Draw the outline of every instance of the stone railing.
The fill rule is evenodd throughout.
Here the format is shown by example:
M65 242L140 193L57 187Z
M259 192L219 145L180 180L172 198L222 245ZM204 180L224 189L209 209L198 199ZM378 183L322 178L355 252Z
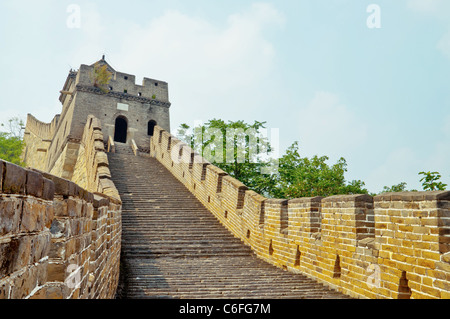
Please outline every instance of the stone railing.
M131 147L134 155L137 156L139 155L139 149L134 139L132 139L131 142Z
M28 113L27 118L25 133L29 133L31 132L37 136L38 137L44 140L51 140L53 137L60 115L55 116L51 123L44 123L35 118L33 115L29 114Z
M73 182L42 172L23 168L0 160L0 299L101 298L113 298L117 287L119 272L121 226L121 204L119 200L101 194L88 192Z
M110 136L108 137L107 146L107 152L110 153L115 153L115 144L113 139L112 136Z
M359 298L450 298L450 191L391 193L373 197L366 195L346 195L323 198L319 197L288 200L278 199L268 199L250 190L244 185L204 159L160 127L156 126L150 145L150 154L160 162L203 203L220 222L252 249L262 259L288 271L303 273L348 295Z
M91 115L87 117L87 121L84 130L73 171L73 176L71 180L89 191L101 193L116 199L116 200L120 200L119 194L114 184L111 179L111 174L109 168L109 163L103 140L103 136L100 121L95 117ZM112 140L112 146L114 149L114 143Z

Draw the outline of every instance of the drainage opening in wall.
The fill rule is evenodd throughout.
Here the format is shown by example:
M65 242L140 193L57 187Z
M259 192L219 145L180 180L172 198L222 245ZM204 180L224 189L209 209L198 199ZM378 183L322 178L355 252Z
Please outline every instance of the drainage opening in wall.
M272 256L274 252L273 245L272 244L272 240L270 240L269 249L269 255Z
M402 273L401 277L399 281L398 295L398 299L410 299L411 295L411 290L409 286L408 285L408 281L406 277L406 271L402 271Z
M299 249L299 245L297 245L295 258L294 265L296 267L300 266L300 263L301 253Z
M337 254L334 266L333 274L333 278L340 278L341 276L341 271L340 258Z

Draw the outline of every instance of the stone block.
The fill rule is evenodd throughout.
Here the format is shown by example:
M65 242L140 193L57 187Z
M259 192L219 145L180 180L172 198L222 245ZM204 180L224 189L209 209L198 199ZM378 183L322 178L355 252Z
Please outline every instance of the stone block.
M19 240L15 239L12 239L8 242L0 243L0 278L1 278L9 274L13 271L15 259L15 252L18 248L20 244Z
M54 209L54 215L57 217L68 217L68 211L67 204L67 200L61 199L60 197L56 197L58 198L55 198L53 203Z
M447 252L443 254L442 253L441 260L444 262L446 262L450 264L450 252Z
M51 174L46 173L42 173L44 177L50 180L54 183L54 194L65 196L72 196L76 193L75 186L76 184L66 179L55 176Z
M441 270L448 272L450 272L450 264L446 262L436 262L436 269Z
M0 236L18 232L19 230L20 223L22 211L22 199L15 197L0 197L0 211L1 215L0 222Z
M71 198L67 200L67 202L68 216L71 217L76 217L76 218L81 216L82 204L82 202L78 199L73 199Z
M27 232L42 231L47 223L47 216L46 218L47 211L46 207L43 203L36 200L32 198L27 198L23 200L23 207L21 223L20 230L23 232Z
M76 240L72 238L66 242L66 258L67 258L76 253Z
M63 240L58 240L53 238L51 241L49 253L49 258L56 259L60 259L64 260L66 257L66 242Z
M28 172L27 170L26 188L26 192L28 195L41 198L43 194L43 182L44 184L43 176L39 173L38 172L29 170Z
M84 194L85 190L81 187L78 185L74 183L73 184L73 195L71 195L79 198L82 199L84 198Z
M81 198L88 203L92 203L93 201L93 194L88 191L84 189L82 191L82 196Z
M67 231L67 221L64 219L62 219L56 218L52 221L50 229L51 237L55 239L61 238L64 237Z
M46 178L43 178L43 187L42 198L46 200L50 200L53 201L55 192L55 186L54 182Z
M26 170L19 166L5 161L5 165L6 173L4 174L3 187L3 193L10 194L25 194L25 187L27 174Z
M109 204L109 199L103 195L98 193L95 193L93 197L93 205L95 209L97 209L101 207L108 206Z
M11 273L20 269L28 264L30 259L31 246L29 237L21 237L19 238L13 238L9 241L0 244L0 278Z
M64 281L66 277L66 268L64 264L55 262L50 262L48 265L48 281L51 282L64 282Z

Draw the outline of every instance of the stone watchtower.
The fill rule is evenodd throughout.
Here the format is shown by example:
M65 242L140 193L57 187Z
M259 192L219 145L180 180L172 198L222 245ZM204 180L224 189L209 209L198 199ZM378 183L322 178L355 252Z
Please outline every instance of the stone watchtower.
M142 85L135 84L135 75L119 72L114 69L108 64L103 56L101 60L89 65L82 64L77 71L70 70L59 97L62 104L62 112L54 117L51 123L42 123L28 113L24 140L27 145L23 155L25 163L39 163L39 169L70 179L72 175L81 140L88 115L93 115L101 121L104 143L111 137L117 142L128 143L133 139L141 150L148 150L154 126L158 125L170 132L170 124L169 109L171 105L168 95L168 83L144 77ZM96 67L106 66L111 75L110 81L101 88L94 85L94 71Z
M135 84L135 76L114 70L105 60L104 57L92 65L82 65L78 71L70 72L61 92L60 100L63 105L62 115L67 110L67 120L71 122L69 126L73 137L80 137L85 124L87 115L92 114L102 121L104 137L113 136L115 141L125 143L133 138L139 147L149 148L149 139L152 134L154 125L158 124L168 130L170 129L168 87L167 82L144 78L142 85ZM96 64L100 66L106 65L108 71L112 73L112 77L104 91L93 86L92 75Z

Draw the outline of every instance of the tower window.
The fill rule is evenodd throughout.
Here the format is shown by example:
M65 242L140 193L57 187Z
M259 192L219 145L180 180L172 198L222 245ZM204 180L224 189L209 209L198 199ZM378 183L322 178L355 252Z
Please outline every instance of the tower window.
M158 83L155 83L155 86L158 86Z
M124 79L127 80L128 80L128 76L124 76Z
M113 87L111 86L109 86L109 90L112 91L113 89Z
M127 89L124 89L124 93L127 93Z
M138 92L138 96L142 96L142 93L140 92Z

